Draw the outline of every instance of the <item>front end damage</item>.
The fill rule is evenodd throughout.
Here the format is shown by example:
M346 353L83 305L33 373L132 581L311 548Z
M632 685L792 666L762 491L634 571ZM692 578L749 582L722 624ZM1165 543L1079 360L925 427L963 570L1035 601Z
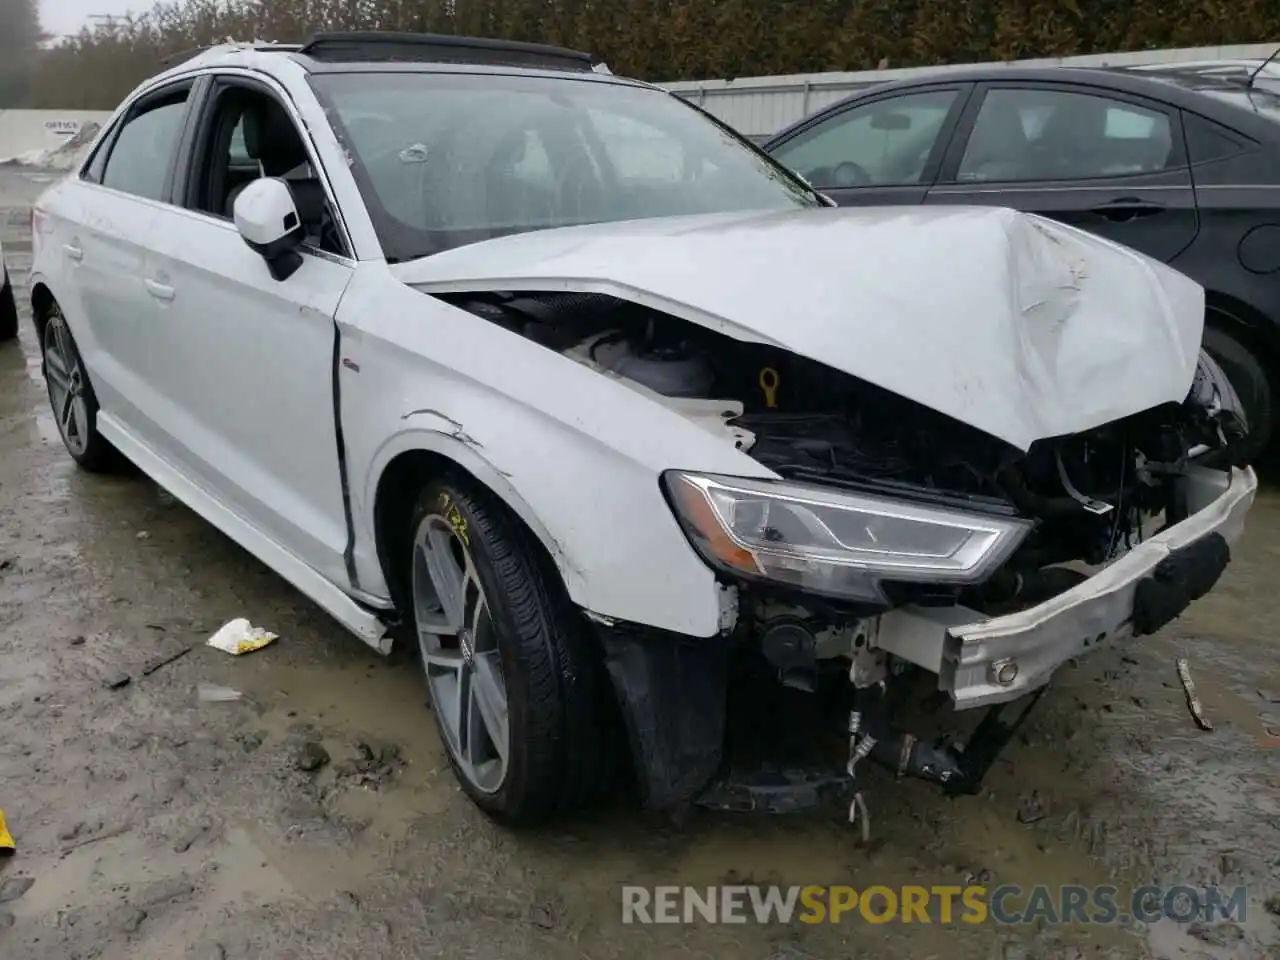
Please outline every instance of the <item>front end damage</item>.
M989 266L990 282L977 282L953 255L935 278L984 344L946 367L937 346L959 324L920 309L900 321L901 336L891 339L866 300L856 305L857 327L824 333L810 318L778 316L780 301L768 284L732 303L757 323L716 323L713 294L737 280L715 276L677 296L644 296L647 276L614 283L590 271L614 270L624 233L562 247L509 247L531 259L524 276L484 281L424 277L423 290L586 366L694 422L773 472L768 481L668 470L659 482L691 546L718 575L722 617L718 637L686 637L591 614L623 712L642 789L650 808L678 811L696 803L723 809L787 812L855 788L860 763L874 761L957 794L972 793L1060 666L1103 645L1156 632L1216 585L1255 496L1256 477L1236 453L1248 427L1223 372L1198 345L1203 304L1186 278L1089 237L1006 212L939 215L926 241L945 245L949 229L969 241L967 253ZM864 270L856 287L891 311L922 298ZM898 220L872 219L869 225L843 221L842 250L857 240L871 249ZM745 228L718 240L747 249L760 236ZM1112 301L1138 311L1129 327L1109 312ZM918 723L922 708L942 706L950 715L937 731L937 715ZM1013 292L992 308L980 296L987 287ZM538 277L546 259L560 272ZM697 295L706 309L684 309Z
M680 411L776 472L780 481L760 482L670 472L662 479L669 499L696 550L722 575L723 631L717 639L689 638L594 618L650 807L675 810L694 801L721 809L798 810L850 787L863 757L938 784L950 793L972 793L1058 666L1109 642L1155 632L1213 587L1225 567L1253 499L1257 481L1232 453L1246 431L1238 401L1218 366L1203 352L1187 397L1078 434L1035 441L1025 452L955 420L824 366L771 348L730 341L625 301L589 294L464 297L455 303L511 327ZM987 713L963 742L925 737L900 725L899 715L931 697Z

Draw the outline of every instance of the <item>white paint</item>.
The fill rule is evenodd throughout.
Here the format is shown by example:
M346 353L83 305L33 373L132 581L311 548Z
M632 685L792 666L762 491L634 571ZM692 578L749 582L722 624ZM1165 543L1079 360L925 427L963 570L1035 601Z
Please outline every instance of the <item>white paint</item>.
M1201 291L1188 280L1117 245L1028 216L998 209L834 210L663 220L549 231L481 243L392 268L386 262L346 158L300 66L287 57L242 48L210 51L141 87L137 95L182 74L248 71L278 91L340 215L352 257L305 255L302 269L277 283L228 220L141 199L71 177L50 188L37 202L33 283L46 285L60 302L102 403L103 434L170 490L379 650L387 649L381 622L366 607L389 605L374 535L375 496L385 469L402 452L429 452L449 459L511 508L544 544L575 603L593 615L707 638L722 629L721 594L713 574L689 544L659 489L665 469L775 480L777 476L694 416L409 286L410 282L454 288L605 289L633 297L744 339L772 342L859 375L1023 445L1038 437L1081 428L1187 395L1200 337ZM354 540L350 577L333 405L334 332L340 334L338 379Z
M247 185L236 199L234 206L234 222L239 233L248 242L263 247L276 243L295 231L300 231L300 223L293 198L286 183L276 178L263 178ZM295 224L293 228L286 228L287 223Z
M346 263L313 256L288 283L276 284L230 223L66 178L41 197L33 282L47 284L61 303L105 410L104 427L111 439L180 498L292 582L368 642L381 643L376 621L354 599L385 603L389 593L377 560L373 522L374 498L381 473L401 451L432 451L448 456L509 505L542 540L577 604L600 615L706 637L719 632L720 595L711 571L693 551L662 496L657 477L668 466L757 478L775 475L698 424L591 369L405 286L388 269L344 156L299 66L285 57L245 51L206 54L165 76L220 68L272 75L291 106L340 208L357 259ZM340 390L353 515L358 585L347 579L330 376L334 315L343 335ZM69 245L82 253L80 261L67 259Z
M471 244L392 268L393 275L426 291L567 290L610 293L650 305L738 339L773 344L844 371L1026 449L1037 439L1076 433L1161 404L1185 399L1192 383L1203 329L1203 290L1181 274L1115 243L1038 217L998 207L830 208L779 213L666 218L540 231Z

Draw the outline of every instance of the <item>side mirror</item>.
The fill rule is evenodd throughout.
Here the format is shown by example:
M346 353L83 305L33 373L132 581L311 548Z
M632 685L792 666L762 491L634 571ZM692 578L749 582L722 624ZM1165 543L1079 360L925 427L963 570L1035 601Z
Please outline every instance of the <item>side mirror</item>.
M870 125L872 129L886 131L898 131L911 129L912 124L911 119L907 114L886 112L876 114L872 117Z
M248 246L264 258L275 281L287 281L304 263L298 249L305 235L291 191L283 180L276 178L260 178L247 185L235 199L233 211L236 228Z

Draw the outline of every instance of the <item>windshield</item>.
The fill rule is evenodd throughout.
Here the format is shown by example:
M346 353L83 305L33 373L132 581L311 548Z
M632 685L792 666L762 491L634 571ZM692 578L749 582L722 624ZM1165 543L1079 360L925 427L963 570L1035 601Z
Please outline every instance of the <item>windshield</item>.
M823 205L816 194L741 138L674 96L655 89L573 78L409 72L313 74L312 82L352 160L352 168L389 261L403 261L496 236L562 226L689 214L789 209Z

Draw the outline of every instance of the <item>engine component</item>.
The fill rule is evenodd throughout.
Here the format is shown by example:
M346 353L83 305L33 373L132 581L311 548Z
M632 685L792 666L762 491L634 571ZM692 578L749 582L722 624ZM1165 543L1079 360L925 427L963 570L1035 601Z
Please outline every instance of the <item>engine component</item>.
M766 659L778 670L780 682L785 686L809 692L815 691L817 686L817 672L816 641L814 635L801 619L786 616L774 619L764 630L761 639L761 650Z
M459 306L617 379L738 448L781 477L784 483L748 484L749 489L692 491L665 481L699 550L716 543L723 549L706 558L733 584L745 579L762 587L776 580L848 604L966 604L984 612L1022 608L1071 588L1080 575L1062 568L1068 564L1104 565L1184 516L1182 481L1190 465L1238 465L1246 427L1239 400L1218 364L1203 349L1185 400L1159 406L1073 435L1043 438L1024 449L854 377L765 343L741 342L642 304L602 294L513 292L459 297ZM927 576L913 564L880 571L875 590L834 589L821 570L800 571L792 554L846 557L853 542L861 560L876 566L888 532L901 550L920 551L912 530L861 509L849 510L849 502L891 503L897 513L978 517L984 529L1027 528L1015 549L966 576ZM818 661L828 659L827 643L851 621L838 616L824 624L803 618ZM781 502L792 483L846 504L840 511ZM935 533L923 552L951 554ZM699 525L727 510L725 524ZM867 611L845 609L853 620ZM699 493L691 502L679 494Z
M705 398L709 396L714 382L714 372L706 360L681 346L657 347L644 347L615 334L606 334L588 341L587 354L604 369L638 383L653 391L670 397L691 398Z
M888 657L883 650L873 648L869 645L864 628L860 628L855 637L853 648L848 654L850 660L849 679L855 689L862 689L884 681L888 672Z

